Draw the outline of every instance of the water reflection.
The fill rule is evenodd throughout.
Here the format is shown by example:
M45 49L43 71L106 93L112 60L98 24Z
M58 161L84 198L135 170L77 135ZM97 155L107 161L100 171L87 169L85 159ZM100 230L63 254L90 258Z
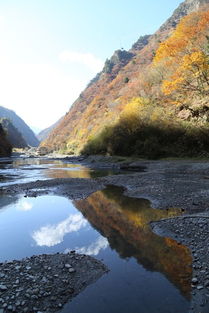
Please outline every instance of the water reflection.
M9 159L11 160L0 163L0 186L7 185L15 183L23 183L40 179L69 178L93 178L111 175L123 173L127 173L127 171L122 171L115 169L92 169L87 167L80 164L72 164L65 161L59 160L54 160L39 158L13 158Z
M190 284L192 273L192 268L191 266L192 260L190 252L188 248L178 244L173 239L159 237L152 232L149 226L149 222L168 217L179 215L180 211L176 209L171 209L167 211L151 209L149 201L140 199L130 198L122 194L122 189L117 187L110 186L104 190L93 194L85 200L74 201L75 206L79 209L88 220L101 234L107 238L111 248L117 251L122 258L136 257L134 258L147 269L151 271L157 271L163 273L174 284L175 284L184 295L189 298L191 289ZM85 247L81 251L91 251L91 247Z
M17 210L24 211L30 211L32 209L33 205L31 201L24 199L22 199L17 203L16 208Z
M19 259L38 254L65 252L72 250L91 255L103 260L110 270L110 272L88 288L64 308L62 312L104 313L108 312L117 313L124 312L124 308L128 307L130 312L137 312L140 306L140 313L169 313L188 312L191 271L191 267L186 266L192 262L188 249L167 238L162 238L153 234L147 224L151 220L178 214L178 210L172 210L168 212L151 209L148 201L129 198L122 195L122 190L114 187L109 187L103 191L92 194L88 199L73 202L66 198L48 195L35 198L25 198L20 195L18 201L11 197L3 196L0 203L5 203L0 212L0 244L1 250L0 261Z
M63 241L65 235L70 233L73 232L79 231L79 230L87 225L87 220L83 218L82 214L77 213L79 214L73 214L63 221L57 224L53 225L49 225L41 227L41 228L33 233L32 236L38 246L44 246L51 247L60 243Z
M108 240L105 238L101 236L99 236L96 241L93 242L93 243L86 247L85 246L80 248L76 248L76 251L79 253L93 256L97 256L100 252L101 250L105 250L109 245Z
M13 195L13 196L5 194L0 191L0 213L5 209L7 208L5 207L12 203L16 203L18 200L18 196Z

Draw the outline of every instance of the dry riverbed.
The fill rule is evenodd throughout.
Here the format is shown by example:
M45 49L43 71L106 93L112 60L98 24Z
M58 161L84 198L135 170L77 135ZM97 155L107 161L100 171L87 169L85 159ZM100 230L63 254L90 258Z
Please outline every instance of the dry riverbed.
M79 160L91 167L119 167L137 171L126 175L117 175L94 179L56 179L40 181L18 185L14 185L2 188L1 192L13 195L16 194L24 194L25 197L35 197L40 195L52 193L56 195L66 196L71 199L80 199L85 198L95 191L103 189L108 185L124 186L125 194L132 197L145 198L150 200L154 208L168 209L171 208L181 208L183 216L150 224L153 231L163 236L171 237L190 248L193 258L193 277L191 284L193 289L192 293L191 312L200 313L205 313L209 311L209 214L209 162L179 161L149 161L121 162L113 162L104 160L92 159ZM100 265L99 275L106 271L105 267ZM16 297L14 292L15 301L19 301ZM13 280L11 284L16 284ZM59 305L63 305L62 300ZM57 306L60 303L55 302ZM82 260L86 260L84 256Z
M75 254L74 251L66 254L42 255L34 256L19 261L15 260L10 262L5 262L0 264L0 312L9 312L28 313L32 312L47 313L56 312L60 310L64 304L83 290L86 286L95 281L105 273L107 269L101 262L96 260L89 256Z

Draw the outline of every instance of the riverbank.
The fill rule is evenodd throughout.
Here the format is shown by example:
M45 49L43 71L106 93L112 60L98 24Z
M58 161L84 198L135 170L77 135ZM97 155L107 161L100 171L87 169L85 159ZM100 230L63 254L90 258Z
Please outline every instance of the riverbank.
M73 252L65 254L43 255L35 256L18 261L13 261L0 263L0 277L1 281L0 286L0 312L15 312L24 313L37 312L48 313L60 311L64 305L66 303L82 291L88 285L94 282L106 272L108 271L106 266L105 266L99 261L89 256L76 254Z

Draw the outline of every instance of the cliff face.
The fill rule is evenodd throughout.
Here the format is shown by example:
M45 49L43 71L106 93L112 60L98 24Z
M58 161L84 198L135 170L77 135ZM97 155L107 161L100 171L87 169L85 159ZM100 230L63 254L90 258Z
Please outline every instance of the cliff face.
M77 153L82 149L86 142L101 131L105 126L116 121L125 104L132 98L141 95L141 80L140 73L146 73L146 68L152 61L156 50L159 46L160 42L164 41L168 37L179 22L182 17L200 8L201 6L209 4L209 0L186 0L175 10L173 14L160 28L154 35L141 37L132 47L129 51L117 50L111 58L106 61L103 69L89 84L72 106L70 110L58 125L49 135L47 139L41 144L52 150L65 150L69 153Z
M8 141L6 137L6 135L1 124L0 125L0 157L5 157L10 156L12 151L12 147L11 145Z
M179 22L181 18L195 11L199 10L201 6L207 5L209 2L208 0L186 0L180 4L178 8L174 11L173 15L160 27L160 31L162 31L165 29L171 28L176 26Z

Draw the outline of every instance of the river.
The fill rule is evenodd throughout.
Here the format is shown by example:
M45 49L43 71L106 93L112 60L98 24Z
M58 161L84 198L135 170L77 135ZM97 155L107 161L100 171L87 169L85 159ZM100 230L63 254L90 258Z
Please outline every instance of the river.
M37 254L67 252L71 250L90 255L100 260L111 270L95 283L89 286L80 294L70 302L66 304L60 312L83 313L167 313L188 313L191 295L192 259L188 248L171 239L158 236L152 232L148 223L162 218L179 215L180 211L176 209L164 210L152 209L148 200L131 198L124 195L121 187L109 186L104 189L91 194L88 198L80 200L71 200L65 197L50 195L45 195L34 198L18 194L14 196L1 195L0 208L0 244L1 250L0 261L19 259ZM120 171L107 169L97 170L86 167L80 164L71 164L65 161L36 158L10 158L0 160L0 186L33 181L60 178L89 178L110 175L118 175Z

